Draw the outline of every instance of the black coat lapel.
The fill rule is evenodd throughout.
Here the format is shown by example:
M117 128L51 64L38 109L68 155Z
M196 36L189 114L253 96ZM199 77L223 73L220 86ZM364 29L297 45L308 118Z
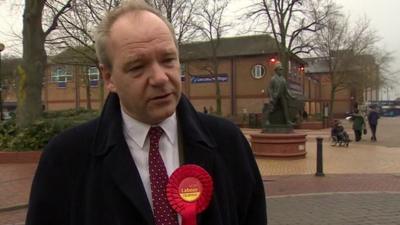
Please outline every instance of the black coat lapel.
M177 108L178 122L180 129L180 137L182 140L183 146L183 150L184 164L196 164L204 168L210 173L212 173L213 165L215 158L216 144L212 137L204 127L197 113L184 95L182 97Z
M185 142L184 140L184 164L195 164L202 167L203 168L211 174L213 171L213 166L215 159L215 155L208 147L203 145L203 144L190 141L186 140Z
M140 175L129 152L128 148L125 144L120 144L114 147L106 157L104 161L105 168L109 171L116 185L133 204L136 208L143 216L147 222L147 224L153 224L153 217L151 208L145 191L142 182Z
M110 93L105 104L96 133L96 137L93 145L92 152L97 159L104 157L103 159L104 171L110 174L116 185L121 191L130 201L143 216L149 225L154 225L152 211L145 192L138 169L137 169L123 135L122 126L122 119L120 109L119 99L116 94Z

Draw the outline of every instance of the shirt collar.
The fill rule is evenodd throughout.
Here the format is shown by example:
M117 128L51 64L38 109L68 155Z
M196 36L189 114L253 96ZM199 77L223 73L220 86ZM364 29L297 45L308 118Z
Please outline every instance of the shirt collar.
M123 122L123 126L127 133L136 143L141 148L143 148L149 130L151 125L141 122L133 118L124 112L124 111L121 107L121 111ZM167 118L163 121L155 126L160 126L163 130L171 144L174 144L177 139L177 123L176 112L174 114Z

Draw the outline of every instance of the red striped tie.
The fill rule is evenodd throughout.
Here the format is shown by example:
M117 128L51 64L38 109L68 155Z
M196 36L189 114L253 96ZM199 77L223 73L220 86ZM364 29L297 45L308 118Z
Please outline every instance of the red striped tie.
M167 199L166 192L166 186L168 182L168 176L166 168L164 163L159 152L159 141L163 131L161 127L151 127L149 131L150 144L149 159L149 172L150 176L151 190L153 206L153 210L155 225L178 225L177 216L176 214L169 204Z

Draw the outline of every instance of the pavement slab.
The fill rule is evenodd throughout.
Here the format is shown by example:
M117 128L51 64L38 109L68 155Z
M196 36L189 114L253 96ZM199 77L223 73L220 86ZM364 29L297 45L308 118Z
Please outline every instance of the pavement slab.
M37 164L0 164L0 212L3 209L12 207L23 204L27 204L34 172L36 169Z
M269 225L400 225L400 193L336 193L334 194L302 195L267 198L268 208L268 213Z
M21 209L3 212L0 212L0 224L3 225L23 225L25 224L26 210L27 212L26 207L25 209Z
M355 192L359 193L366 192L385 192L400 193L400 175L386 174L328 174L323 177L319 177L311 175L274 176L267 176L263 177L267 197L284 196L303 194L336 193L343 192L344 193ZM400 201L399 206L400 208Z

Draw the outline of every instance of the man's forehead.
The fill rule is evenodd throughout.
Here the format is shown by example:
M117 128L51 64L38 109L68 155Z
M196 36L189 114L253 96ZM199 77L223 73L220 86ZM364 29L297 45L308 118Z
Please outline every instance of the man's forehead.
M155 47L151 49L149 48L137 48L133 51L130 52L129 57L133 59L138 59L146 57L146 56L150 54L148 53L154 51L156 54L161 55L177 55L177 49L173 46L170 47L166 46L153 46Z
M151 12L145 11L131 11L133 12L128 12L118 18L110 28L110 34L108 44L111 49L118 46L124 48L132 46L140 49L140 45L144 45L147 49L149 44L165 52L177 52L175 40L169 28L161 18Z
M145 42L149 36L158 36L164 40L169 39L175 43L175 40L173 34L167 24L160 18L156 15L150 12L146 11L132 11L120 16L113 24L110 28L110 38L119 40L128 38L130 39L134 38L141 42L142 38Z
M123 26L127 26L131 27L135 29L141 29L145 30L149 28L149 25L154 26L164 27L169 30L168 25L159 17L153 13L148 11L142 10L133 10L135 11L130 11L120 15L118 19L116 19L110 28L110 32L111 31L117 27Z

